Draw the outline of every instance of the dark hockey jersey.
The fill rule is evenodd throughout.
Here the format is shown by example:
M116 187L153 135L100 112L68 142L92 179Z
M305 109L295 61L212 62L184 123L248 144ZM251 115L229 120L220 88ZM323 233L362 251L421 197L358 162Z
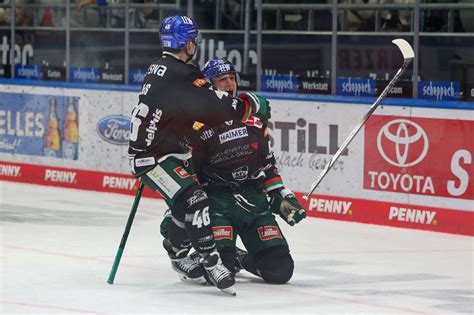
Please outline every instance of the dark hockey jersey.
M191 132L193 123L197 120L212 126L218 125L227 120L242 120L244 116L248 114L248 108L240 99L231 97L227 93L214 90L206 81L202 74L195 66L185 63L178 59L172 54L165 52L162 57L148 67L139 97L139 102L132 111L131 120L130 140L128 152L130 165L135 176L140 176L154 167L159 159L170 154L186 154L186 148L184 139L187 133Z
M190 139L193 155L193 162L200 182L205 185L222 185L243 184L250 183L255 180L262 182L271 181L281 181L275 166L275 159L272 152L269 147L268 134L265 126L263 126L259 120L254 118L249 120L246 124L236 121L229 121L214 128L198 123L194 125L195 132Z

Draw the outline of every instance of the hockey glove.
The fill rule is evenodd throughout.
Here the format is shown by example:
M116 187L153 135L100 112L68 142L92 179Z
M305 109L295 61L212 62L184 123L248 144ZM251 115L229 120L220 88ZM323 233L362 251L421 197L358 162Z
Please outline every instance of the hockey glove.
M271 117L271 109L269 105L269 101L266 99L253 93L243 93L238 96L245 103L250 106L252 115L259 118L263 121L268 121Z
M306 212L299 203L290 189L284 188L269 192L270 198L269 210L276 214L279 214L282 219L290 225L293 226L300 221L306 217Z

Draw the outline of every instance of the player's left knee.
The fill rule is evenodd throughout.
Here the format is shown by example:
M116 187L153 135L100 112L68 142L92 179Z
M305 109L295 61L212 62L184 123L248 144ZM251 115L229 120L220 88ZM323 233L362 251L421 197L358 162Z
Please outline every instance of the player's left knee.
M288 282L291 278L293 274L294 268L294 262L289 252L288 247L284 246L275 246L267 249L263 252L258 254L258 269L260 273L263 280L270 283L279 284L283 284Z

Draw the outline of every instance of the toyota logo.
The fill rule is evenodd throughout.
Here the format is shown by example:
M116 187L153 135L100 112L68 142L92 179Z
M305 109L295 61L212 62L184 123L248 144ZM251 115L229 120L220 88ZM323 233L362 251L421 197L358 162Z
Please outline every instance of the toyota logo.
M427 153L429 145L428 139L425 131L416 123L406 119L397 119L389 122L382 127L379 132L377 138L377 147L379 152L385 160L392 165L399 167L405 167L414 166L424 159Z

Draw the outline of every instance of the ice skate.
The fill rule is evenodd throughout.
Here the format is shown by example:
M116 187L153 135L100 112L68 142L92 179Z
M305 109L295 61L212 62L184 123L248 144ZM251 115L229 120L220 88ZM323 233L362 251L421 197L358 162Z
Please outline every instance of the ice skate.
M235 296L236 294L234 287L235 281L233 274L223 265L218 252L216 251L202 258L201 257L201 262L206 272L208 279L219 289L223 292L231 295Z
M244 250L237 247L236 250L236 259L235 263L234 272L235 274L239 272L243 269L245 269L242 263L246 255L247 257L248 253L248 252Z
M193 252L190 256L187 255L189 251L184 251L176 253L175 252L169 240L165 239L163 243L164 248L168 251L168 254L171 260L172 269L179 274L180 280L184 281L188 281L203 284L207 282L204 276L206 272L200 262L200 256L197 252Z

